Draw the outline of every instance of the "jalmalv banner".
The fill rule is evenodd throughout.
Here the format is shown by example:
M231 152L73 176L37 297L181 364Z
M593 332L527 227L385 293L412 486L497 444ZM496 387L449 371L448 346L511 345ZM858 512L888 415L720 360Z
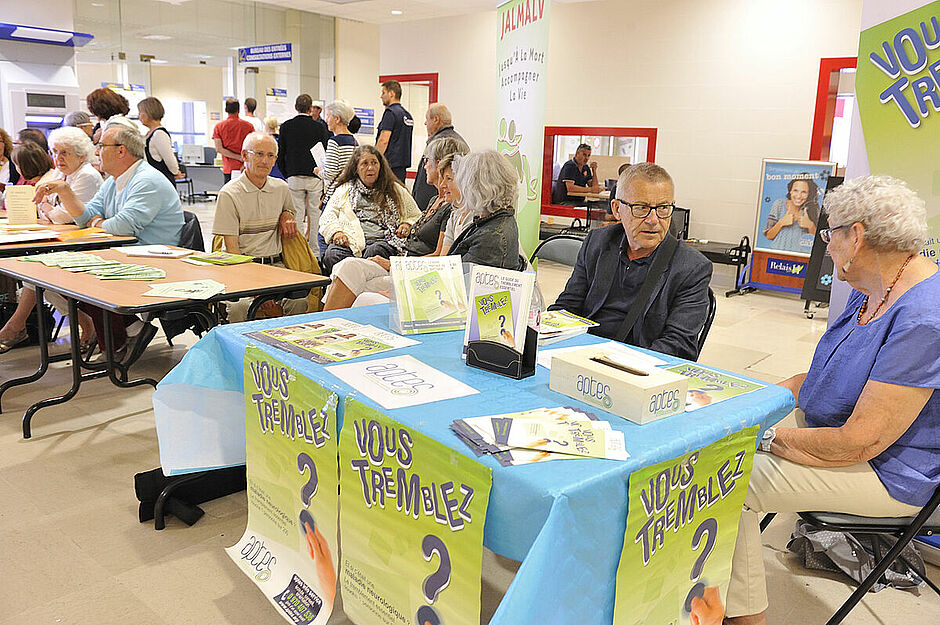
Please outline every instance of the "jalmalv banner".
M749 481L759 427L755 426L728 436L702 449L634 472L629 479L628 512L623 551L617 573L614 620L617 625L683 625L700 622L691 615L693 597L716 594L725 600L739 521Z
M866 29L860 33L856 83L856 95L870 170L873 175L891 175L905 180L927 204L929 235L922 254L936 262L940 262L940 171L937 164L937 152L940 141L940 2L932 2Z
M255 583L285 620L296 625L322 625L330 618L336 592L337 518L338 492L336 422L337 396L255 347L249 345L244 355L244 374L247 456L248 522L244 535L234 546L227 548L228 554Z
M532 253L538 242L541 200L541 183L545 114L550 0L511 0L498 7L497 56L499 85L497 91L497 129L496 150L508 158L516 170L520 183L520 192L517 213L520 240L528 255Z
M491 469L353 399L346 399L340 445L342 566L341 579L344 612L358 625L479 625L480 605L483 532L491 482Z

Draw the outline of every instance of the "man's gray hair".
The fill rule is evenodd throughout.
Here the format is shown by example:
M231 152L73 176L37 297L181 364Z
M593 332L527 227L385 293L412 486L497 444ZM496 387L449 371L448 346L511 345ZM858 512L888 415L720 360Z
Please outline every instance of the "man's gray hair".
M461 195L460 206L469 208L474 216L482 215L485 211L491 213L501 209L515 209L519 192L519 180L517 172L506 157L493 150L468 153L454 160L455 183Z
M91 120L89 114L83 111L71 111L65 115L63 122L63 126L72 127L77 127L85 125L91 125Z
M354 108L345 100L341 99L337 99L326 105L325 110L326 113L339 118L344 125L348 125L355 113Z
M623 201L624 195L629 187L634 181L639 180L654 183L667 183L674 187L675 186L672 178L665 169L654 163L648 162L641 162L633 165L627 168L619 175L617 185L617 199Z
M145 144L143 136L133 127L129 126L126 122L122 122L112 121L107 124L105 131L115 129L114 141L118 144L123 145L131 155L138 159L145 159Z
M902 180L887 176L867 176L848 180L825 195L824 204L830 226L850 225L857 222L865 225L865 240L876 249L918 253L926 241L928 231L925 202Z
M255 131L248 134L243 141L241 149L243 151L249 150L253 144L267 139L274 143L274 151L276 155L278 151L278 143L270 134Z
M443 103L431 103L428 108L428 117L437 117L442 125L444 127L453 125L453 118L449 109Z
M73 152L83 161L93 154L96 149L87 134L82 130L75 127L65 126L53 130L49 136L49 144L53 149L56 144L63 145Z
M464 155L469 153L470 149L466 142L459 138L446 136L433 139L428 145L425 151L425 155L430 161L436 165L441 159L448 155L457 154Z

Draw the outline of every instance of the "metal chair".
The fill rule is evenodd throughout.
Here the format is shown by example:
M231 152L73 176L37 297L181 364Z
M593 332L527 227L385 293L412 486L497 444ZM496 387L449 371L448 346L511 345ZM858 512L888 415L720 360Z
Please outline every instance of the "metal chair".
M530 263L534 263L535 259L542 259L567 265L572 267L576 264L577 257L584 239L578 236L569 234L561 234L552 236L538 244L530 257Z
M701 354L703 348L708 334L715 318L717 307L717 300L713 291L709 286L708 291L708 310L706 320L697 340L698 353Z
M874 568L831 618L827 621L826 625L839 625L868 591L898 557L906 546L917 536L929 536L940 532L940 485L931 498L916 516L899 518L876 518L829 512L802 512L798 513L801 518L810 523L826 530L868 534L887 534L896 538L895 544L882 555L877 547L875 557L880 559ZM764 516L759 524L762 532L776 515L772 513ZM924 575L923 579L934 591L940 594L940 588ZM874 540L875 545L879 545L879 540Z
M180 163L179 168L181 172L187 175L181 179L175 179L174 183L180 196L181 201L185 199L189 204L193 204L194 188L192 180L187 174L185 164ZM178 188L182 185L185 188L187 192L184 197L182 189Z

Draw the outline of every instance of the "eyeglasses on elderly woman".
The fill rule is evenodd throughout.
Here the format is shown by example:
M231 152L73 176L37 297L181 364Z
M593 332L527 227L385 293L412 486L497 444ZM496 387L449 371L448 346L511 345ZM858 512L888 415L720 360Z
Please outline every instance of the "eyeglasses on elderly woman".
M850 227L854 224L845 224L838 226L826 228L819 231L820 237L823 242L827 244L831 241L832 233L840 229Z

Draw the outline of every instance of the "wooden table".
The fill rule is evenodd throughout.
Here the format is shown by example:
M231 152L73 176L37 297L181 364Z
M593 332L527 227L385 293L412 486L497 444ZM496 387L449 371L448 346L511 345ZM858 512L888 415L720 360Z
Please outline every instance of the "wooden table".
M608 202L610 197L610 191L602 191L597 193L591 192L585 192L569 191L567 196L583 198L585 200L586 214L586 219L585 228L589 230L591 221L592 202Z
M138 239L132 236L123 236L110 235L106 236L90 236L73 239L63 240L53 239L41 241L31 241L20 243L0 244L0 258L4 258L29 254L54 252L59 251L81 251L105 249L118 246L131 245L137 243ZM57 232L70 232L80 229L75 224L68 225L50 225L49 228Z
M284 297L304 297L311 288L329 285L329 278L256 263L222 266L211 265L196 266L178 259L131 257L116 250L100 250L95 255L125 263L146 265L164 270L167 278L151 281L125 280L103 280L88 274L70 272L57 267L48 267L38 262L28 262L10 258L0 259L0 273L35 286L37 305L41 307L45 289L60 294L67 299L71 342L72 386L64 395L39 401L28 408L23 417L24 439L31 436L30 422L33 414L41 408L65 402L76 394L82 381L107 376L115 386L124 388L147 384L155 387L158 382L149 378L127 380L127 367L115 361L110 329L113 316L177 310L204 309L207 303L235 300L247 297L256 298L247 312L250 320L265 301ZM104 322L105 363L90 363L83 360L79 351L78 302L94 305L106 311ZM206 300L148 297L142 296L154 284L201 279L211 279L226 285L225 292ZM9 388L38 380L44 375L50 362L47 343L40 341L40 367L31 375L6 381L0 385L0 397ZM39 315L39 335L45 336L45 318ZM208 325L213 325L215 320L201 314L207 318Z

